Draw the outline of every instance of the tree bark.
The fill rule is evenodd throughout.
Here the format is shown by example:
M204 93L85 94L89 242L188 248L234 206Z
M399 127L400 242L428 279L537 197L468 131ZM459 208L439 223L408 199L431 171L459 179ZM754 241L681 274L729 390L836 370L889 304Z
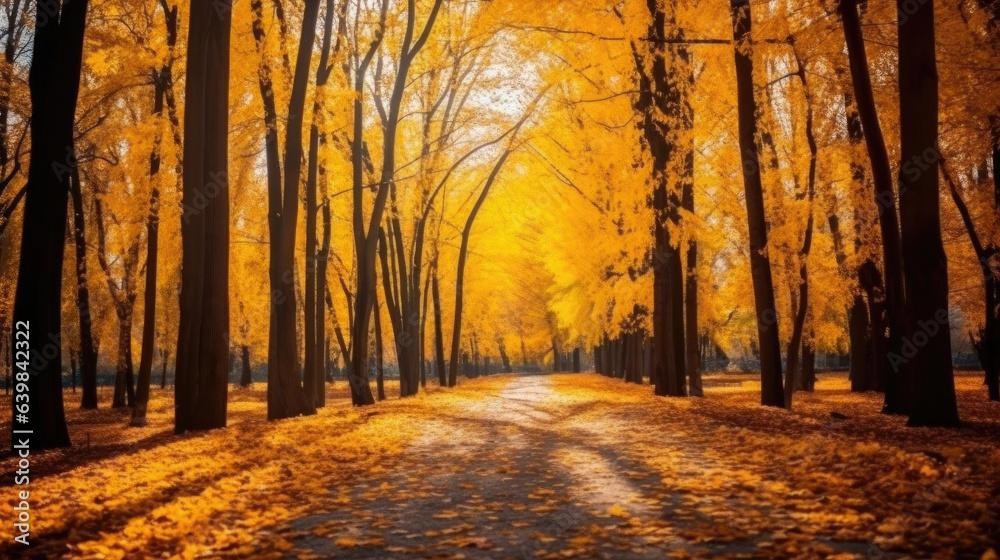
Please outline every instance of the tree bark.
M810 254L813 233L814 215L812 206L815 195L817 156L818 149L813 129L812 97L806 76L805 65L793 41L792 45L798 69L797 73L805 94L806 114L805 132L810 153L806 197L808 205L808 215L802 247L798 255L800 263L800 279L798 295L798 311L794 318L793 327L789 348L784 390L785 407L791 410L793 394L796 388L803 386L804 371L800 370L799 359L808 352L802 342L809 305L808 259Z
M903 270L906 289L906 344L901 348L902 358L920 367L910 367L914 390L913 406L909 410L909 426L953 426L959 424L952 366L949 315L947 261L942 241L939 206L938 151L938 80L936 66L934 35L934 3L929 2L922 5L905 20L898 23L901 156L900 177L900 217ZM906 0L899 0L898 5L902 12ZM915 352L908 352L907 344L914 346Z
M353 219L355 246L357 258L357 293L354 322L352 326L353 354L351 362L352 400L355 405L371 404L373 400L367 383L368 343L368 328L375 296L376 254L387 199L394 189L396 136L404 92L412 62L427 41L443 0L435 0L422 31L416 39L416 0L407 0L407 23L396 67L396 74L389 101L383 140L383 159L380 179L369 219L365 218L363 197L362 150L363 115L361 102L364 90L364 76L371 59L382 40L381 31L360 65L355 86L354 127L353 158L354 180L354 198ZM405 352L406 368L412 367L411 352ZM383 2L381 16L383 30L387 5ZM404 305L400 312L407 313L410 307ZM412 339L409 346L397 345L406 348L412 347ZM411 380L408 370L407 381Z
M502 338L499 334L497 337L498 351L500 355L502 365L504 373L511 373L512 371L511 363L504 343Z
M162 349L163 361L161 373L161 382L160 386L162 390L166 388L166 375L170 352L165 349L163 351Z
M303 156L302 141L303 115L320 0L306 0L288 112L283 171L283 190L279 193L269 189L269 225L271 245L270 251L271 319L268 365L268 419L272 420L316 413L313 403L306 395L300 376L300 356L298 350L298 320L295 287L295 252L300 180ZM314 383L309 387L315 395L315 381L311 373L308 380Z
M436 368L440 386L448 386L448 380L445 365L443 340L442 315L442 311L438 277L437 256L435 251L435 256L431 268L431 285L435 333L435 350Z
M35 449L70 446L62 400L61 293L69 181L66 165L76 166L73 144L73 131L80 78L87 0L65 2L59 18L35 29L32 64L29 73L29 88L32 107L31 136L31 154L25 193L20 254L34 257L20 259L14 305L12 346L16 351L19 332L27 335L30 349L40 353L51 347L52 358L40 360L41 366L29 365L26 382L31 401L27 422L16 422L17 406L12 406L12 430L31 430L30 446ZM39 13L49 6L38 0L36 4ZM12 432L12 445L17 440Z
M325 406L325 388L322 364L321 343L325 340L324 305L324 295L326 264L325 260L328 256L329 244L328 239L329 225L324 215L324 245L318 246L316 235L318 212L318 178L320 174L319 149L322 140L319 128L321 109L318 95L327 82L331 69L328 62L333 32L334 0L326 0L325 18L320 61L316 73L316 98L313 104L313 118L310 128L305 200L306 204L305 252L306 256L304 311L305 318L304 335L305 355L304 388L305 398L314 407ZM328 202L324 200L324 212L328 212L327 207Z
M97 355L93 339L87 267L87 253L85 229L85 218L78 169L74 167L70 183L70 191L72 198L74 218L74 234L77 289L77 308L79 316L80 360L82 399L81 407L85 409L98 409L97 382Z
M429 299L430 285L430 275L424 278L424 284L422 292L423 302L420 316L419 337L420 383L422 388L426 388L426 382L428 363L426 356L426 324Z
M95 223L97 227L98 261L106 277L106 282L119 325L118 348L116 368L115 388L112 405L114 409L134 405L134 371L131 347L131 335L134 311L134 303L137 296L134 284L139 251L139 239L131 240L122 255L120 279L115 279L111 264L111 254L106 245L107 234L105 224L103 205L100 199L95 199Z
M1000 297L1000 276L992 271L991 261L1000 255L1000 248L994 245L985 246L977 232L970 212L961 195L955 182L943 161L941 161L942 173L948 185L951 196L959 212L982 271L985 296L984 325L975 336L969 333L984 371L985 381L989 398L994 401L1000 400L1000 362L1000 309L998 309L998 297ZM1000 211L1000 184L994 176L996 208ZM994 147L995 159L997 151ZM998 162L994 159L994 166Z
M175 431L179 433L223 427L226 423L229 346L229 281L228 107L231 0L221 0L213 3L193 3L190 14L184 122L183 217L181 230L183 243L179 326L175 375Z
M871 339L869 335L869 329L868 312L864 297L859 294L855 296L853 304L848 313L850 354L849 377L852 392L862 392L872 390L873 386L871 352Z
M316 369L316 390L315 407L325 407L326 401L326 371L329 360L329 340L326 333L326 319L324 297L327 291L327 277L328 264L331 247L331 234L332 236L330 201L326 198L323 205L323 233L321 249L317 258L317 263L315 333L317 344L322 340L325 344L325 353L323 358L317 358Z
M850 354L849 376L852 391L883 390L882 384L886 345L882 313L884 309L884 288L881 284L881 276L870 259L852 272L858 278L859 288L867 293L867 301L859 292L855 296L854 302L848 313ZM862 126L852 90L846 89L843 95L848 136L851 146L858 147L865 141ZM829 228L833 238L838 266L843 267L847 259L843 237L839 227L839 220L835 207L828 217ZM864 166L853 160L850 165L854 188L861 194L868 188ZM856 249L861 247L861 213L855 208L854 244ZM877 278L877 284L865 282L865 268L874 267L874 275L869 278L874 282Z
M761 401L764 406L784 406L778 324L770 262L767 253L767 228L759 159L756 143L757 127L753 80L753 64L750 52L751 16L749 0L731 0L731 14L736 42L735 57L738 105L739 143L742 156L749 234L751 272L753 281L760 353L762 390Z
M660 115L666 115L684 123L690 112L679 82L686 72L667 72L667 25L671 27L672 39L682 38L683 34L675 30L676 24L672 4L667 4L668 14L659 3L651 1L647 3L651 20L647 30L647 43L651 53L644 56L633 43L633 52L638 75L640 92L635 107L642 115L643 139L653 161L653 190L652 203L655 215L652 262L653 272L653 370L651 374L657 395L685 396L687 392L685 360L684 327L683 273L679 246L670 236L668 222L675 224L679 222L680 195L669 188L667 168L680 147L676 144L679 136ZM688 55L683 45L670 46L672 66L686 67Z
M116 369L115 385L112 404L112 408L122 408L134 405L134 387L133 382L134 368L131 347L132 314L130 309L125 310L118 308L117 313L119 321L118 346L118 355Z
M158 135L154 143L154 149L150 156L150 170L151 186L150 209L147 218L147 251L144 293L144 314L142 340L136 397L131 423L132 426L145 426L151 379L154 348L156 307L157 271L158 249L159 193L156 181L161 162L158 150L162 140ZM154 70L154 108L153 113L157 118L162 117L166 93L172 82L172 72L171 63L167 63L158 71ZM176 43L178 10L177 6L169 9L165 0L160 3L164 9L167 28L167 43L171 53Z
M376 294L374 314L374 323L376 352L376 375L377 397L378 401L382 401L386 399L384 387L384 352L381 323L381 312Z
M245 344L241 346L241 375L240 386L244 388L251 386L252 382L252 372L250 362L250 351L249 346Z
M704 396L701 373L698 330L698 302L697 295L698 285L697 262L697 241L693 239L688 242L684 294L685 318L686 370L690 396ZM685 183L683 198L683 206L692 216L694 213L694 196L693 181ZM691 170L693 174L693 149L691 155Z
M448 386L453 387L457 382L457 371L458 355L461 342L461 319L463 308L464 273L467 257L468 245L473 223L501 169L511 153L510 149L506 149L502 154L492 169L484 187L470 212L463 230L458 262L456 282L456 301L454 311L454 322L451 349L451 365L449 373Z
M887 324L889 332L886 357L886 394L883 412L893 414L906 414L911 398L911 392L906 369L893 368L889 362L889 354L900 354L905 323L905 307L899 221L890 165L886 145L878 118L856 0L840 0L839 7L843 24L854 92L871 166L882 241L884 280L886 300Z
M813 392L815 388L816 375L815 366L816 351L814 346L810 344L805 344L802 348L803 361L802 362L802 389L808 392Z

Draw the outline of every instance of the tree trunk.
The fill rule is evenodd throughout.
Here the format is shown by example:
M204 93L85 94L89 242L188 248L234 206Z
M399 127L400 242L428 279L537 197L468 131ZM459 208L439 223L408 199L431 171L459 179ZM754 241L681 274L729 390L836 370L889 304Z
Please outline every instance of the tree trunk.
M313 402L307 397L302 385L298 346L298 319L295 289L295 256L299 185L303 158L302 139L303 115L320 0L306 0L302 28L287 116L283 185L281 193L269 188L270 278L272 298L268 363L268 419L272 420L316 413ZM314 383L309 388L315 395L315 381L310 373L309 380ZM269 187L276 186L269 182Z
M72 390L75 395L77 388L77 369L76 352L72 350L70 352L70 371Z
M410 2L407 7L407 23L396 67L396 75L389 100L387 114L384 120L383 157L381 176L369 217L366 221L363 182L363 100L366 70L382 41L381 30L358 66L355 83L354 122L354 136L352 146L352 158L354 194L352 219L357 260L357 293L354 322L352 326L353 354L351 362L352 399L356 406L374 403L367 381L368 347L368 328L375 296L376 253L387 200L394 188L396 137L404 91L408 81L409 70L414 58L427 42L443 0L435 0L422 31L417 36L415 26L415 2ZM408 371L401 370L401 379L405 373L409 377L412 366L412 341L401 341L405 357L401 363ZM381 10L381 27L384 28L388 3L384 0ZM407 324L411 307L401 299L401 311L407 314ZM404 284L399 289L410 289ZM419 291L419 283L413 291ZM398 222L395 226L398 233Z
M686 396L684 331L683 274L679 248L670 236L668 223L679 223L680 194L668 190L667 168L678 150L679 136L661 115L686 123L690 110L680 83L687 72L668 72L667 52L669 52L671 69L688 67L688 52L683 45L666 46L668 25L672 39L683 39L683 34L677 28L672 4L666 4L666 12L660 4L648 2L651 24L647 28L647 46L652 53L645 55L633 45L640 92L635 107L642 115L643 140L652 158L654 186L652 200L655 217L652 261L653 273L653 370L651 374L657 395ZM685 159L690 155L682 152Z
M872 389L878 391L885 391L888 380L887 370L888 340L885 334L887 326L885 317L887 313L884 287L881 275L875 263L868 259L859 269L859 277L862 288L865 292L868 306L870 350Z
M909 410L909 426L953 426L959 424L952 366L948 293L947 261L942 242L939 206L938 151L938 91L935 53L934 26L933 1L922 5L904 21L899 22L899 72L901 141L900 194L900 216L903 268L906 290L906 340L902 348L902 358L920 367L910 367L914 389L913 405ZM899 9L903 10L906 0L899 0Z
M228 107L231 0L220 0L214 3L194 3L191 7L187 61L184 125L183 201L185 210L181 230L183 242L179 328L175 374L175 431L179 433L223 427L226 423L229 341L229 281Z
M982 271L985 296L984 325L976 334L970 333L970 337L984 371L985 382L990 400L1000 400L1000 381L998 374L1000 355L1000 310L997 306L1000 295L1000 275L994 272L990 261L1000 255L1000 248L994 245L984 246L974 224L972 216L945 164L942 161L942 173L949 187L950 193L962 219L974 251ZM994 171L995 207L1000 211L1000 183L996 178L996 171ZM997 149L994 147L994 166L998 163Z
M311 398L313 405L318 408L325 406L326 395L325 374L325 362L321 346L326 342L324 297L326 290L326 276L331 237L329 200L324 193L323 208L323 227L322 240L317 252L315 233L318 205L317 183L321 177L325 180L325 167L319 163L319 147L325 143L325 136L320 134L318 125L321 109L318 96L313 105L313 119L310 130L310 142L306 194L307 205L306 248L307 259L315 255L315 267L307 266L306 293L306 332L306 360L306 373L304 381L307 399ZM331 70L328 63L333 32L334 0L327 0L325 4L325 18L320 61L316 73L316 91L325 87ZM310 289L310 270L314 271L312 285ZM310 309L313 318L310 322ZM311 252L309 244L313 245Z
M131 421L131 426L145 426L151 379L151 374L155 340L156 295L157 281L159 192L156 183L161 161L158 150L162 140L158 135L154 142L154 149L150 156L150 170L151 186L150 209L147 218L147 246L146 273L144 291L144 318L136 400ZM158 118L162 116L166 92L171 82L172 71L170 65L166 65L158 71L154 71L154 105L153 114ZM167 26L167 43L172 51L176 41L177 6L168 11L164 2L165 15Z
M384 353L381 323L381 310L376 296L374 315L374 321L376 353L376 374L377 396L378 401L382 401L386 399L384 388Z
M415 371L416 361L413 357L413 352L416 348L409 321L413 317L404 310L410 306L408 282L408 277L404 269L406 260L401 257L403 242L397 236L395 225L399 221L392 219L387 233L384 228L380 231L379 254L382 271L381 275L387 310L396 345L395 345L399 378L400 398L414 395L418 389L418 377Z
M73 132L80 77L87 0L65 2L58 20L35 29L32 64L29 74L29 89L33 110L31 124L31 153L24 202L20 255L34 256L20 259L14 306L12 347L17 348L18 333L28 337L30 349L50 359L40 360L42 367L31 366L26 385L31 401L27 422L12 421L11 430L31 430L30 443L32 450L70 446L62 400L61 303L62 269L67 217L68 169L62 162L75 167ZM47 5L37 0L37 11L43 11ZM17 408L12 406L12 417L17 415ZM12 432L12 444L17 440Z
M451 351L451 364L448 382L449 386L454 386L457 382L457 366L459 349L461 342L461 322L464 285L464 271L467 257L468 245L472 227L475 219L500 171L511 153L509 149L504 151L493 167L484 187L470 212L463 230L457 269L456 288L456 301L454 311L454 321Z
M82 397L81 407L85 409L98 409L97 384L97 355L94 345L90 307L90 296L88 283L86 247L85 221L78 168L74 168L71 175L70 190L72 198L74 217L74 234L77 289L77 307L79 315L80 358Z
M889 334L885 361L887 365L886 394L884 412L894 414L906 413L911 398L906 370L890 366L889 359L890 354L900 355L904 328L904 294L899 222L890 163L875 104L862 31L855 0L840 0L839 7L843 23L855 97L871 164L882 242L887 319Z
M860 294L855 296L853 304L848 313L850 352L849 376L852 392L860 392L872 390L873 386L871 353L871 339L869 335L868 309L864 299Z
M336 358L331 359L331 342L330 338L326 338L325 341L324 364L324 382L332 382L334 378L334 373L337 367Z
M170 352L165 349L162 351L163 357L163 361L161 373L161 382L160 386L162 390L166 388L166 375Z
M435 352L436 368L439 379L439 386L448 386L448 381L445 367L443 338L441 301L439 287L437 260L436 254L431 269L431 286L435 333Z
M989 400L1000 401L1000 270L995 270L993 262L1000 258L1000 247L991 245L980 259L986 292L984 328L980 334L979 344L981 361L984 368ZM993 182L994 194L994 211L1000 213L1000 132L994 127L994 145L992 151Z
M317 302L322 306L322 297L317 298L317 243L316 236L318 208L317 203L317 184L319 136L315 120L318 116L318 109L314 106L314 123L311 127L310 134L305 200L306 204L305 233L305 256L306 254L304 309L304 360L303 391L305 399L312 408L316 406L318 389L317 370L318 359L317 332Z
M793 41L792 46L798 69L797 73L805 94L806 114L805 132L810 153L806 198L808 205L808 215L802 248L799 252L800 280L798 295L799 308L794 320L788 356L788 370L786 374L784 391L785 407L790 409L792 405L792 397L796 388L803 386L804 371L800 370L798 363L793 363L793 359L797 361L800 355L804 357L808 352L802 342L809 303L808 260L810 252L813 233L814 215L812 206L815 195L817 156L818 150L813 128L812 97L806 75L805 65Z
M784 406L784 392L782 386L779 333L770 261L767 252L767 228L759 159L756 144L757 127L753 80L753 64L750 52L751 16L749 0L731 0L731 14L736 42L735 57L738 103L739 143L742 156L749 234L750 263L753 282L761 367L761 404L771 406Z
M561 371L560 356L558 342L557 338L554 335L551 342L553 355L553 373Z
M241 346L241 375L240 386L244 388L250 387L252 384L252 373L250 361L250 350L248 345L245 344Z
M420 317L419 335L418 339L419 349L420 371L420 383L422 388L426 388L426 381L428 365L426 358L426 326L430 287L430 276L425 277L422 295L423 299Z
M850 354L849 375L853 392L881 390L881 370L878 366L885 362L885 340L882 313L884 306L884 290L875 264L869 260L853 271L859 282L859 287L868 293L868 301L860 293L856 294L854 302L848 313ZM843 94L848 137L853 148L859 146L865 141L861 120L852 91L848 89ZM843 238L839 227L839 219L835 210L829 214L828 223L834 242L838 266L842 268L847 260ZM851 161L850 165L854 187L860 194L869 188L866 179L864 166L856 161ZM861 246L861 213L855 208L855 249ZM874 268L875 275L870 280L878 279L878 283L866 287L865 271L869 266Z
M991 261L1000 258L1000 246L991 246L992 253L989 258L980 260L984 276L986 293L985 328L981 336L981 344L985 351L986 358L983 365L985 370L989 398L993 401L1000 401L1000 270L994 270L994 265ZM994 126L992 157L994 200L994 211L1000 213L1000 128Z
M122 408L134 405L134 388L133 381L134 369L131 346L132 314L132 308L118 308L119 327L118 340L118 355L116 367L115 387L112 408Z
M326 307L324 303L324 297L327 292L327 278L328 264L331 247L331 234L332 236L330 201L326 197L323 207L323 233L321 249L317 259L315 337L318 345L321 340L325 345L325 354L317 359L316 368L316 387L315 404L317 408L326 406L326 371L329 363L330 349L330 342L326 333Z
M802 374L802 378L803 382L802 389L809 392L813 392L815 388L816 375L815 370L815 360L816 356L815 347L810 344L803 345Z
M154 346L155 324L155 310L157 271L158 221L158 193L154 185L153 190L150 213L147 219L147 238L148 242L145 285L144 292L144 316L141 353L135 404L133 410L131 425L135 427L145 426L151 379Z
M686 273L684 293L685 299L685 323L686 369L690 396L704 396L701 374L698 329L698 313L697 292L698 288L697 267L697 244L696 240L690 240L688 244ZM694 202L693 183L686 185L683 198L684 202L684 208L693 215L694 211Z
M502 338L499 334L497 337L498 351L500 355L502 365L504 373L511 373L512 371L511 363L504 343Z

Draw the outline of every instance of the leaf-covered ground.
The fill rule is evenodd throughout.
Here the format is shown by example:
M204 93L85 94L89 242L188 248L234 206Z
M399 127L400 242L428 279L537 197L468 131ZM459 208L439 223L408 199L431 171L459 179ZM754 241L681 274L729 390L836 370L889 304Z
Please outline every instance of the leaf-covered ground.
M127 417L111 411L69 411L74 449L33 454L31 490L33 519L31 548L13 547L8 523L0 557L25 555L76 558L202 557L207 558L667 558L995 558L1000 519L1000 406L987 401L978 376L958 376L960 407L965 425L959 429L905 428L903 418L881 416L879 396L850 394L843 375L821 375L815 394L797 394L794 412L759 407L759 385L750 377L711 378L704 399L663 399L652 396L650 389L583 373L578 375L488 377L467 381L453 391L433 388L418 397L352 410L342 382L330 388L331 403L315 417L265 422L264 389L231 391L230 427L203 434L173 436L169 392L155 392L148 428L126 429ZM15 490L9 477L0 491L10 513ZM2 459L3 470L13 472L13 458Z

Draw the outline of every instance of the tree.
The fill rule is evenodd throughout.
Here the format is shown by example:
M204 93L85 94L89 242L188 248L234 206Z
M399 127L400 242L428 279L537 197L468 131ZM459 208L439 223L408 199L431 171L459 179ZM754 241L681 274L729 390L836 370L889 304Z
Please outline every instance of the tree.
M232 21L231 0L191 4L185 94L184 134L183 204L186 212L182 219L182 280L175 380L175 431L179 433L223 427L226 423L229 346L229 249L228 108L230 34Z
M1000 344L1000 301L1000 277L993 273L990 264L993 258L1000 253L998 246L984 244L977 230L968 206L964 200L954 179L942 159L941 170L949 189L952 198L961 217L976 256L983 269L984 299L985 306L984 325L979 334L979 339L974 341L982 365L984 369L989 399L995 401L1000 400L1000 379L998 379ZM994 180L996 205L1000 209L1000 181Z
M317 182L321 175L325 180L325 171L319 161L319 146L326 143L326 135L320 133L321 106L319 93L326 85L333 68L329 63L334 17L339 17L341 22L341 36L345 33L347 1L341 0L339 12L334 14L334 0L327 0L326 4L320 61L316 73L316 86L317 92L313 107L313 121L311 125L306 186L306 265L305 324L305 365L304 386L306 397L316 407L325 406L324 360L321 350L325 342L325 313L324 296L326 288L326 276L331 240L329 200L326 196L322 205L323 219L322 239L319 243L315 234L319 211ZM342 43L338 40L338 49Z
M140 239L136 237L130 238L124 248L122 258L116 260L111 256L107 241L107 227L104 206L99 197L95 201L95 221L98 233L98 262L105 275L108 288L119 324L118 337L118 351L116 367L115 388L112 405L115 409L133 405L135 397L134 368L132 354L131 336L134 314L134 306L137 295L135 283L138 261ZM116 277L112 261L116 264L115 269L119 269L119 277ZM117 221L112 216L111 221Z
M12 422L12 429L32 430L31 446L38 449L69 446L70 442L64 415L62 393L61 304L62 270L70 176L68 167L76 165L73 128L81 71L83 43L88 1L82 0L55 4L56 14L51 11L52 4L37 0L36 13L50 14L47 20L35 29L29 84L33 111L31 125L31 156L26 187L21 254L34 256L20 260L13 314L15 325L23 321L29 336L30 348L40 353L39 365L30 365L27 387L31 402L27 423ZM18 337L14 330L14 349Z
M266 147L269 161L268 218L270 237L270 263L271 307L270 336L268 359L268 418L272 420L315 413L315 408L304 392L299 372L300 365L298 349L296 299L294 284L296 233L299 198L298 193L303 154L302 143L303 111L320 0L309 0L306 4L289 105L283 171L283 178L278 167L277 127L272 88L266 65L261 68L261 88L265 103L265 119L268 124ZM260 21L261 3L255 2L253 8L255 15L254 32L259 46L263 33Z
M406 26L396 66L396 73L384 119L383 159L381 173L369 219L365 219L363 177L362 100L367 67L382 41L387 6L385 1L382 6L380 31L358 69L355 90L358 96L355 100L353 152L353 221L355 249L357 261L357 295L355 301L354 322L351 332L353 354L351 360L350 375L352 390L352 402L356 405L372 404L371 390L367 383L368 346L369 328L376 287L376 252L383 229L383 216L390 193L395 190L396 154L397 133L404 92L409 79L408 74L414 59L427 42L441 7L442 0L435 0L421 32L416 34L416 0L408 0ZM409 380L403 391L416 390L412 382L415 363L401 364L401 380L404 374ZM409 304L405 309L407 329L416 327L418 323L410 326ZM419 290L411 305L419 305ZM417 337L414 332L408 338L411 344Z
M131 423L132 426L145 426L151 379L155 340L156 320L157 263L159 251L159 214L160 196L157 181L162 159L158 150L163 138L158 136L154 142L155 148L150 154L149 173L151 180L151 192L146 227L147 247L145 273L142 343L135 399ZM162 118L165 103L172 103L173 97L167 93L173 88L173 53L177 38L178 6L170 7L166 0L160 0L160 5L164 13L168 48L169 52L167 62L158 69L152 69L154 96L153 115ZM174 141L181 147L180 137L175 137Z
M80 359L79 364L81 375L81 407L85 409L96 409L98 405L97 384L97 354L92 329L91 307L87 268L87 249L82 189L80 185L79 169L75 169L71 176L70 189L73 207L73 213L76 279L77 285L77 307L79 320Z
M906 413L910 397L910 387L905 366L901 369L899 364L894 365L888 360L891 354L899 355L902 351L905 305L899 220L888 153L876 108L865 46L858 14L856 0L840 0L838 6L843 24L855 97L871 165L875 202L878 212L882 243L885 294L887 316L888 342L886 357L886 391L884 412L896 414Z
M652 261L653 277L653 366L651 375L658 395L687 396L685 359L683 290L684 280L679 241L671 238L670 229L679 223L684 181L689 179L671 180L670 171L687 170L687 165L670 167L673 161L685 146L678 131L691 122L690 110L681 87L687 80L688 54L685 46L668 46L666 41L683 41L683 33L677 27L673 3L667 3L667 12L656 2L648 2L650 21L646 41L650 53L645 56L637 46L633 47L639 79L639 93L636 106L643 119L644 145L653 161L653 191L651 199L655 215ZM686 160L689 154L681 154L680 160Z
M952 369L949 314L947 261L941 237L938 170L940 157L938 149L938 88L934 40L926 39L934 36L934 2L927 2L899 23L900 151L900 225L904 278L906 289L906 339L901 349L903 360L917 360L920 367L910 367L914 389L912 406L909 410L909 424L913 426L953 426L959 423ZM905 3L901 0L898 4L901 14ZM907 345L914 347L916 352L909 352Z
M772 406L784 406L778 325L770 262L767 252L767 222L765 214L759 159L756 144L757 130L750 37L752 20L749 0L731 0L731 15L736 43L735 56L738 102L739 147L742 159L748 226L750 235L749 250L753 283L761 366L762 404Z
M504 164L512 152L508 147L496 161L467 219L462 232L461 244L459 252L456 282L456 294L453 330L452 334L450 364L448 386L454 386L457 381L457 374L459 351L461 343L462 317L465 267L467 259L469 239L474 221L488 195L491 188Z
M809 291L808 260L811 249L813 237L814 214L812 204L815 197L817 157L817 143L814 131L812 103L813 99L806 76L806 68L793 39L792 48L797 67L797 74L804 91L804 100L806 116L805 131L809 152L809 161L806 196L808 207L808 216L801 248L798 252L799 270L798 301L793 300L798 306L793 321L793 330L788 346L784 390L785 408L791 408L793 394L797 386L802 386L805 376L800 367L800 357L805 358L808 354L808 347L803 344L803 335L809 307Z

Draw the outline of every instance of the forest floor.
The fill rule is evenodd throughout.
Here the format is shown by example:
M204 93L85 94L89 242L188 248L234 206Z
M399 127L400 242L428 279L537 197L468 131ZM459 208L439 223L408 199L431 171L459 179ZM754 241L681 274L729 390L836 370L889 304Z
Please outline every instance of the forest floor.
M154 390L148 428L127 428L128 416L116 411L67 409L74 449L31 454L31 547L14 544L9 514L16 503L13 475L0 480L0 502L7 503L0 557L132 558L160 557L209 558L503 559L590 558L963 558L996 560L1000 527L1000 404L987 402L980 375L956 376L963 427L955 429L906 428L904 418L881 415L878 394L849 394L844 374L821 374L815 393L797 393L793 412L759 406L759 384L752 376L708 375L705 399L654 398L651 389L587 373L543 376L495 376L462 381L454 390L432 387L417 397L356 409L349 406L344 381L329 386L328 405L314 416L267 423L264 387L230 390L229 428L179 436L173 434L170 390ZM0 457L2 470L13 473L16 459ZM9 400L0 412L9 419Z

